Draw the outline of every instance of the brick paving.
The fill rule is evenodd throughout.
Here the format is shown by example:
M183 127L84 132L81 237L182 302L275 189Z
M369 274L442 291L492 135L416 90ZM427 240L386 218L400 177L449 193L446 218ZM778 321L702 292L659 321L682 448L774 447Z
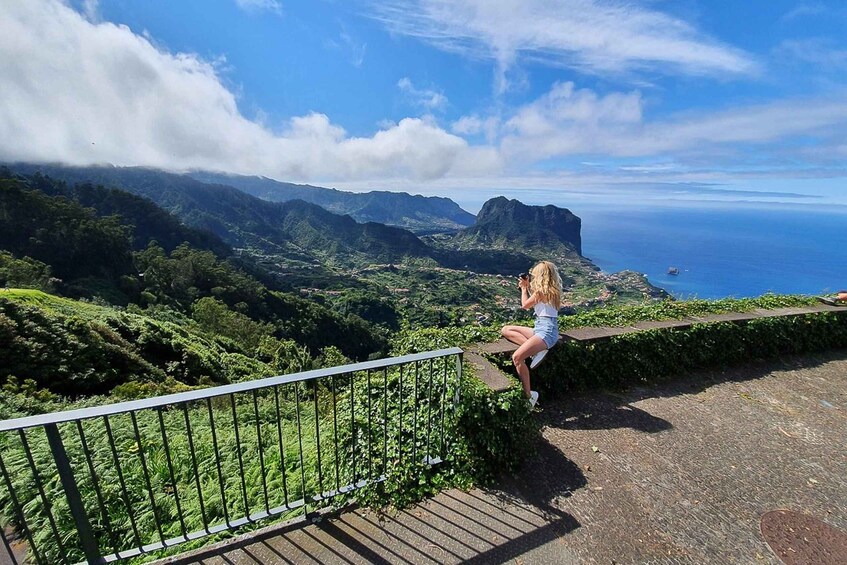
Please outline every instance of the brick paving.
M782 508L802 512L847 532L847 350L696 374L661 386L554 401L541 399L536 415L542 427L537 453L518 477L503 477L495 488L445 492L409 510L382 517L359 508L289 532L265 531L261 536L232 541L180 559L180 563L486 563L780 563L761 536L759 519L768 511Z

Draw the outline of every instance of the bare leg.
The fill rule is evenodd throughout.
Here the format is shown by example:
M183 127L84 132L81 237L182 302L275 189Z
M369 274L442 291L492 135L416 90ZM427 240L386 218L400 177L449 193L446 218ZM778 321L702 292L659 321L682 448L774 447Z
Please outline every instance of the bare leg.
M518 345L521 345L534 335L532 328L523 326L507 325L501 329L501 335L509 341Z
M543 350L547 349L547 345L541 337L534 334L529 338L516 350L512 356L513 363L520 378L525 395L529 399L531 390L530 385L530 372L528 367L525 362L527 358Z

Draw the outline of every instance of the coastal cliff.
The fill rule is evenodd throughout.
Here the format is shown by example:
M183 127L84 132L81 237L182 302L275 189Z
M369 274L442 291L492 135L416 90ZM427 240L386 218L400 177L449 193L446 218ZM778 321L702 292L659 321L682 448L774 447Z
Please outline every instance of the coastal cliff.
M486 248L531 250L542 249L547 253L553 250L560 250L568 254L581 255L581 220L569 210L552 205L540 206L526 205L515 199L508 199L502 196L488 200L481 209L474 225L459 232L453 238L456 245L465 249L482 247Z

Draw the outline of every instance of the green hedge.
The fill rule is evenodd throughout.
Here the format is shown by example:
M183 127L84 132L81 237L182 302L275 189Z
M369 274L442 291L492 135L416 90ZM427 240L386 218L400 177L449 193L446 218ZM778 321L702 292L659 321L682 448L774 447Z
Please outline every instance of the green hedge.
M506 391L499 393L494 392L486 385L474 377L467 377L462 390L462 404L457 429L461 450L456 456L462 458L457 461L465 473L479 483L488 482L504 471L509 472L517 471L532 452L538 432L538 427L522 389L517 383Z
M830 313L754 319L744 323L720 322L696 324L688 328L671 328L640 331L613 337L608 340L584 343L578 342L564 342L551 351L546 361L533 373L533 387L555 396L599 388L619 388L661 379L708 367L725 367L748 360L772 358L780 355L802 353L847 347L847 316ZM505 371L512 369L505 359L500 359Z
M430 467L409 461L393 465L388 469L385 482L376 484L356 493L356 498L360 503L375 507L390 505L401 508L434 494L447 487L468 488L475 484L487 484L503 471L516 471L531 453L538 433L538 426L531 414L527 400L518 384L501 393L495 393L471 373L469 365L464 364L455 434L448 455L442 464ZM400 355L455 346L466 347L476 342L493 340L499 333L498 329L468 326L437 329L405 330L398 333L393 342L392 355Z

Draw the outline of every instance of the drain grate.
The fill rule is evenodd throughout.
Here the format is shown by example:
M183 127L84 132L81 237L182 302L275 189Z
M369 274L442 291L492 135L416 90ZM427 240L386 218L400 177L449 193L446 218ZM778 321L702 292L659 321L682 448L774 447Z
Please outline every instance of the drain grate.
M760 526L762 535L773 551L786 565L839 564L847 564L847 533L811 516L789 510L774 510L763 515Z

